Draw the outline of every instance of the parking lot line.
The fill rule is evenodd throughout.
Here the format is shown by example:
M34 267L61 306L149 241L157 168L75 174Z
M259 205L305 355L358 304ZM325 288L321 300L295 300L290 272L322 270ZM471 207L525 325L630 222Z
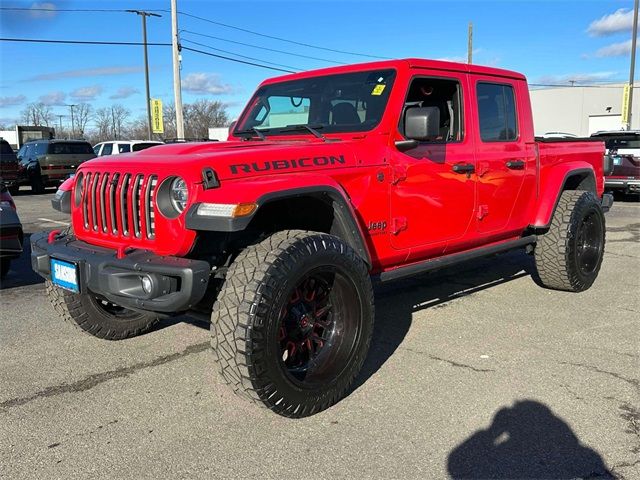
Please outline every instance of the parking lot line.
M70 224L69 222L65 222L59 221L54 220L45 218L38 218L39 221L56 224L64 226L69 226Z

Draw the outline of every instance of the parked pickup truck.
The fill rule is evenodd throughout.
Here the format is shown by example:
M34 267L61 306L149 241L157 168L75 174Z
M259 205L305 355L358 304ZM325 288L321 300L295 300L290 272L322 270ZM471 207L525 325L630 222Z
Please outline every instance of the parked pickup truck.
M609 174L605 176L605 188L608 190L617 191L627 194L640 194L640 131L601 131L592 135L591 137L604 141L607 155L611 158L612 164L612 170Z
M47 291L58 314L94 336L116 340L148 332L161 316L202 312L211 320L212 344L221 378L240 395L287 417L309 416L339 401L350 389L365 360L373 330L374 304L372 282L386 282L427 272L473 258L521 248L534 255L540 284L552 289L580 292L590 288L600 271L605 241L605 211L612 205L612 196L603 194L603 142L566 139L536 142L526 79L518 73L492 68L427 60L407 59L331 68L270 79L260 85L230 133L229 142L167 145L120 157L122 161L95 159L82 164L57 201L60 209L71 213L72 229L34 234L31 238L33 269L46 278Z

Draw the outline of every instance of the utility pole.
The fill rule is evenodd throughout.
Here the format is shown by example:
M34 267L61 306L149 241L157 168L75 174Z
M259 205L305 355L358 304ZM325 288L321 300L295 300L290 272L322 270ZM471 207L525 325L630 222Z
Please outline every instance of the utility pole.
M469 21L468 30L468 64L472 64L473 62L473 23Z
M57 115L59 118L59 122L60 134L62 131L62 118L65 116L64 115L59 115L61 114Z
M172 46L173 68L174 90L174 99L176 114L176 137L180 139L184 138L184 130L183 109L181 89L180 54L181 47L179 43L178 23L177 12L177 0L171 0L172 30Z
M632 112L635 72L635 65L636 49L638 26L639 0L635 0L634 5L634 12L633 29L632 38L631 61L630 70L629 89L628 112L628 117L627 130L631 130L632 122Z
M146 96L148 129L148 139L152 140L152 129L151 112L150 99L149 74L147 44L146 21L146 17L161 17L161 15L140 10L125 10L128 12L138 14L142 19L143 41L145 73Z
M75 136L75 131L74 116L73 109L78 105L76 104L67 104L66 107L67 105L70 109L71 115L71 138L74 138Z

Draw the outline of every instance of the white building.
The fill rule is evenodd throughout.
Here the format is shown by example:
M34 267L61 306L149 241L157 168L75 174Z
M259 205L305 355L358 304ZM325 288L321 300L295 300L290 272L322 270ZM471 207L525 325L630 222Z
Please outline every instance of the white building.
M536 136L549 132L562 132L569 133L584 137L600 130L617 130L623 128L621 117L624 84L608 84L604 85L537 88L530 90ZM632 129L640 129L640 83L636 83L634 87L634 98L632 112Z

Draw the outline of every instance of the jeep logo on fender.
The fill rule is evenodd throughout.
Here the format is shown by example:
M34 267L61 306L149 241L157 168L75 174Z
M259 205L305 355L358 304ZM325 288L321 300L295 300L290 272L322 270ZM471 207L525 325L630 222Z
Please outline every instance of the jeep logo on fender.
M318 166L323 166L339 164L346 164L345 157L341 155L337 157L333 156L305 157L298 159L247 163L230 165L230 170L232 175L241 173L262 172L273 170L281 170L303 168Z

